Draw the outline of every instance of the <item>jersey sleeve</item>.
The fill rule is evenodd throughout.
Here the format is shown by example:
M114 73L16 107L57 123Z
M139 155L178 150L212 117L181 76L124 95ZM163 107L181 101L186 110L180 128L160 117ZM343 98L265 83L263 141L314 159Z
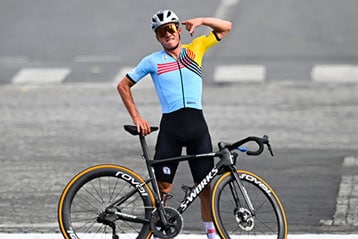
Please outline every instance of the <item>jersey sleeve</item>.
M189 44L184 46L186 47L194 52L195 52L195 60L201 67L202 61L202 59L206 51L213 46L217 44L220 40L214 32L212 31L207 35L203 35L196 38Z
M217 44L220 40L217 35L216 35L214 31L211 31L209 35L205 36L201 36L202 39L201 39L203 47L205 47L205 51L211 47Z
M127 73L127 77L129 77L129 79L135 83L136 83L139 81L148 74L151 73L151 65L149 57L148 56L144 58L143 58L134 69Z

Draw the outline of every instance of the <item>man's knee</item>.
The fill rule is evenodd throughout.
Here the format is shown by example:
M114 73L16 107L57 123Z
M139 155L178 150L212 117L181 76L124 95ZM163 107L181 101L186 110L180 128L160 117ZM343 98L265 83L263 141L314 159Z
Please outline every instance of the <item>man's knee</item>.
M159 190L162 192L169 193L171 191L172 185L171 183L165 182L158 182Z

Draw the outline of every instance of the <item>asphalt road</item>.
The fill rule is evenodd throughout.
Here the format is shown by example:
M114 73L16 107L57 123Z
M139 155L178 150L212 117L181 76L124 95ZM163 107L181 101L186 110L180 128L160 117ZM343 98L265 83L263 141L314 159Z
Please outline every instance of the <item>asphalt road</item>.
M0 7L0 176L0 232L57 232L56 209L60 193L71 177L84 168L100 163L119 163L145 172L139 156L137 140L122 130L122 125L130 122L112 83L121 68L134 65L145 54L159 48L149 27L150 16L159 9L174 8L182 19L198 16L222 16L233 21L234 27L229 37L209 53L204 68L206 81L204 100L205 111L214 143L220 140L232 141L251 135L269 135L277 157L272 158L265 154L258 158L242 157L241 166L258 173L274 187L284 203L292 233L344 232L357 231L357 213L353 206L358 193L354 187L346 194L348 206L342 223L339 219L339 206L342 201L341 184L349 177L354 184L358 167L343 165L347 156L358 157L358 137L357 84L327 84L311 82L311 68L317 64L358 64L357 1L309 0L294 1L276 0L252 0L208 2L204 0L184 1L173 3L164 0L146 1L140 4L132 2L110 0L105 3L91 0L75 0L70 2L38 0L0 0ZM265 83L241 84L213 84L214 67L220 64L228 65L243 64L261 64L268 69ZM24 68L63 68L72 69L62 84L42 85L13 84L14 75ZM136 98L143 114L154 124L159 124L160 109L152 90L148 86L136 89ZM185 216L187 230L201 230L197 205L193 205L194 213ZM190 178L184 163L178 174L177 184L191 184L180 179ZM156 139L154 134L148 138L153 145ZM183 41L191 38L185 34ZM349 223L347 218L356 219ZM175 191L179 198L182 193Z
M325 226L322 221L333 220L341 179L344 174L357 175L357 168L345 169L342 164L345 157L350 155L357 156L358 128L356 124L358 113L356 106L358 102L357 85L344 85L284 84L270 83L272 84L251 84L219 86L206 86L205 91L204 102L208 122L214 142L221 140L231 142L250 135L269 135L276 155L273 159L266 153L259 157L243 157L240 166L255 172L267 180L276 189L286 208L291 232L354 231L356 227L347 225ZM116 163L125 165L144 174L144 166L140 158L139 145L136 138L123 131L122 126L131 122L122 105L114 87L109 84L60 84L44 86L4 86L0 88L1 116L0 124L1 176L1 206L0 227L2 231L57 231L56 208L60 193L71 177L84 168L100 163ZM160 109L151 89L137 87L135 93L136 99L143 114L154 125L158 124ZM198 220L200 210L193 210L185 217L192 217L193 223L186 223L188 230L197 230L202 228ZM181 186L189 178L185 163L178 174L176 185ZM152 146L155 141L155 135L147 137ZM180 198L181 192L176 192Z

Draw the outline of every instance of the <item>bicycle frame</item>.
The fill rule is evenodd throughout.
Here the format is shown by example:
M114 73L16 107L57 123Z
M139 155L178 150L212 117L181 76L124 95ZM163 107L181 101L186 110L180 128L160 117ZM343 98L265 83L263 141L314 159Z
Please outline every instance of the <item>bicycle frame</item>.
M225 148L217 152L206 153L195 155L190 155L175 157L159 160L152 160L150 156L148 147L144 136L139 135L141 147L149 175L149 178L145 180L145 182L138 186L126 195L107 206L108 209L119 205L136 193L139 188L148 183L151 182L156 205L155 206L158 210L163 224L168 223L164 214L164 203L160 197L160 192L154 171L154 167L165 163L186 161L206 157L219 157L220 159L213 168L200 183L195 186L188 195L181 202L177 209L177 211L181 214L197 199L204 188L206 188L222 170L231 172L239 186L240 192L249 208L250 212L254 217L255 211L247 192L243 185L239 176L237 173L237 169L233 161L233 157L229 149ZM149 219L139 218L121 213L116 213L119 219L141 223L149 223ZM237 192L233 193L234 198L238 198Z
M150 157L145 137L140 135L136 126L124 125L125 130L131 134L139 137L144 160L149 174L144 178L134 171L123 166L106 164L94 166L80 172L68 183L61 196L58 211L58 217L62 234L67 238L78 237L75 233L84 234L109 234L108 227L112 228L112 238L119 238L116 232L117 227L124 233L129 233L144 238L149 238L152 234L158 237L172 238L178 235L183 228L183 219L181 215L188 209L201 193L212 186L210 205L213 221L221 238L230 238L231 233L253 235L260 234L269 236L277 234L280 239L287 238L287 219L281 202L269 184L252 172L241 170L235 166L239 150L249 155L259 155L263 152L265 144L272 156L274 156L267 136L259 137L251 136L232 143L219 142L217 151L195 155L181 156L156 160ZM180 202L170 202L176 208L166 205L166 199L172 195L160 192L155 172L166 164L199 159L203 160L209 157L216 159L213 166L200 182L196 181L194 186L182 185L185 195ZM249 142L257 143L258 148L254 151L240 146ZM248 193L255 200L251 202ZM151 127L152 132L159 127Z
M210 184L215 177L219 172L219 168L215 165L214 167L206 176L203 180L192 189L188 196L181 201L180 205L177 209L181 214L186 210L199 195L206 186ZM152 168L154 166L166 163L173 162L185 161L195 159L195 158L210 157L216 156L216 154L214 153L209 153L205 154L193 155L183 156L177 157L153 161L155 160L149 160L147 163L148 167ZM150 176L154 179L155 177ZM156 180L153 180L153 184L154 182Z
M232 175L234 175L235 179L239 186L241 194L242 194L247 204L252 215L255 215L255 211L247 192L243 185L239 176L237 173L237 169L233 163L232 156L229 150L225 149L218 152L206 153L202 154L181 156L158 160L152 160L150 157L148 147L144 136L139 136L144 158L146 162L147 168L154 192L156 201L158 207L161 201L163 203L159 197L160 193L156 178L154 172L154 167L165 163L186 161L206 157L218 157L221 159L206 176L203 180L192 189L188 196L183 199L177 209L180 214L184 213L184 212L197 198L203 190L205 188L210 184L223 168L226 168L226 171L231 171Z

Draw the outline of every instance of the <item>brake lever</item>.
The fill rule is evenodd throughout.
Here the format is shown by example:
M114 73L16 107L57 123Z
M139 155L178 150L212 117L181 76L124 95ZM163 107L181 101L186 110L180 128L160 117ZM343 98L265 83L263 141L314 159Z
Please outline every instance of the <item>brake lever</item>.
M267 145L268 147L269 153L270 151L271 156L274 156L274 154L271 146L269 142L269 137L266 135L264 135L263 138L263 143Z
M268 149L272 157L273 156L274 158L274 155L271 145L268 143L267 142Z

